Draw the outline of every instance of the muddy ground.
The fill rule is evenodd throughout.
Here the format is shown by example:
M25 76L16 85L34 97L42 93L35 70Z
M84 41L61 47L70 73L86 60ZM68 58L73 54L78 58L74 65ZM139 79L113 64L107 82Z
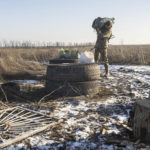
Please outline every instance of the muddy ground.
M89 150L104 149L108 150L115 149L132 149L137 149L150 148L149 144L146 144L141 140L134 138L132 130L132 122L130 118L134 109L134 104L137 99L144 99L149 97L150 83L150 66L121 66L112 65L110 68L110 76L108 80L104 76L103 66L100 66L101 70L100 85L100 90L98 94L93 96L83 96L72 98L61 97L61 98L56 97L52 96L42 99L41 103L38 103L45 94L44 87L45 80L38 82L29 83L19 82L21 86L21 92L16 92L17 88L13 91L14 87L12 89L8 94L6 91L8 103L4 103L11 107L18 105L32 109L43 113L48 115L52 118L54 118L58 120L63 119L63 122L55 127L47 129L46 131L22 141L5 149L11 150L28 149L60 149L75 150L79 149L84 150ZM4 102L5 97L3 93L1 93ZM2 103L0 108L3 109L5 107Z

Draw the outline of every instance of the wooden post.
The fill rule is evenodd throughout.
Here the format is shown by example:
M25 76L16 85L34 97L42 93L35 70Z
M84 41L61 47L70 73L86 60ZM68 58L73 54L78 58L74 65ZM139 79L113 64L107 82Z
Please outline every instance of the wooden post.
M135 112L134 121L134 125L133 132L134 130L134 135L136 138L140 138L142 142L143 141L150 143L150 99L145 99L143 100L137 100L137 102L135 104Z

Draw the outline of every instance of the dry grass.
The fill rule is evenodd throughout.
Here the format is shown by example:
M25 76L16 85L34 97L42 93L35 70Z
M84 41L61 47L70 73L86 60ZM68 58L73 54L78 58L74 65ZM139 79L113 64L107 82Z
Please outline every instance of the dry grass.
M5 79L10 78L16 76L16 78L18 77L22 77L22 78L26 76L30 77L36 75L40 75L45 74L46 68L46 67L38 63L39 61L43 61L47 59L49 58L47 57L54 57L50 55L52 54L50 53L49 53L47 49L42 50L34 49L0 49L0 73L1 79L3 78ZM52 53L53 55L55 54L53 53Z
M120 64L137 65L150 65L150 45L121 45L115 46L111 45L109 48L108 55L109 53L109 60L111 64Z
M22 48L17 49L11 48L1 48L0 51L0 78L9 79L13 76L16 79L20 77L20 75L23 79L25 77L29 77L33 75L45 74L46 68L46 66L44 66L38 63L39 62L47 61L50 59L58 56L58 47L52 47L50 48ZM115 46L111 45L110 44L108 53L109 57L109 60L111 64L127 64L134 65L132 64L145 65L149 65L150 63L150 45L121 45ZM90 50L93 46L79 46L77 47L76 48L81 52L82 52L86 50ZM68 47L66 48L70 50L74 49L75 47Z

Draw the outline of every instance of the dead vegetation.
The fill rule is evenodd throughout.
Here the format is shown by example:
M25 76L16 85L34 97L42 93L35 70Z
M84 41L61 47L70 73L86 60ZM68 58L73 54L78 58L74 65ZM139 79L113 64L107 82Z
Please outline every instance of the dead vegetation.
M21 49L1 49L0 52L0 72L1 78L6 79L17 79L18 77L27 78L32 76L35 75L45 74L45 67L38 63L37 64L39 57L43 57L44 59L44 51L43 54L38 54L40 53L36 50L31 51L30 49L25 50ZM35 54L36 52L36 56Z
M110 63L115 64L121 64L138 65L149 65L150 63L150 45L118 45L114 46L116 45L111 45L109 48L109 59Z
M0 79L10 79L31 78L35 78L35 75L41 75L45 74L46 69L47 68L39 63L40 62L47 62L52 58L58 57L58 49L62 47L50 47L48 48L1 48L0 51ZM150 45L110 45L109 50L109 60L111 64L128 64L132 65L136 64L137 65L149 65L150 63ZM72 46L68 47L63 47L70 50L75 49L79 50L79 52L88 51L93 47L91 46L80 46L74 47L76 46Z

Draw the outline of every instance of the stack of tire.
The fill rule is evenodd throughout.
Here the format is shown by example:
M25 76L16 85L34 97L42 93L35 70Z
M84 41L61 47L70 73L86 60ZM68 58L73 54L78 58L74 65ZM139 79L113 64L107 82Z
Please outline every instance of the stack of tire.
M67 64L63 63L64 64L50 64L47 66L46 83L46 91L49 93L55 93L56 95L63 96L71 96L88 95L95 94L99 92L99 84L100 72L100 68L98 64L92 63L84 63L82 64L72 63Z
M56 59L52 59L48 62L51 64L55 64L68 63L77 63L78 61L78 59L66 59L54 58Z

